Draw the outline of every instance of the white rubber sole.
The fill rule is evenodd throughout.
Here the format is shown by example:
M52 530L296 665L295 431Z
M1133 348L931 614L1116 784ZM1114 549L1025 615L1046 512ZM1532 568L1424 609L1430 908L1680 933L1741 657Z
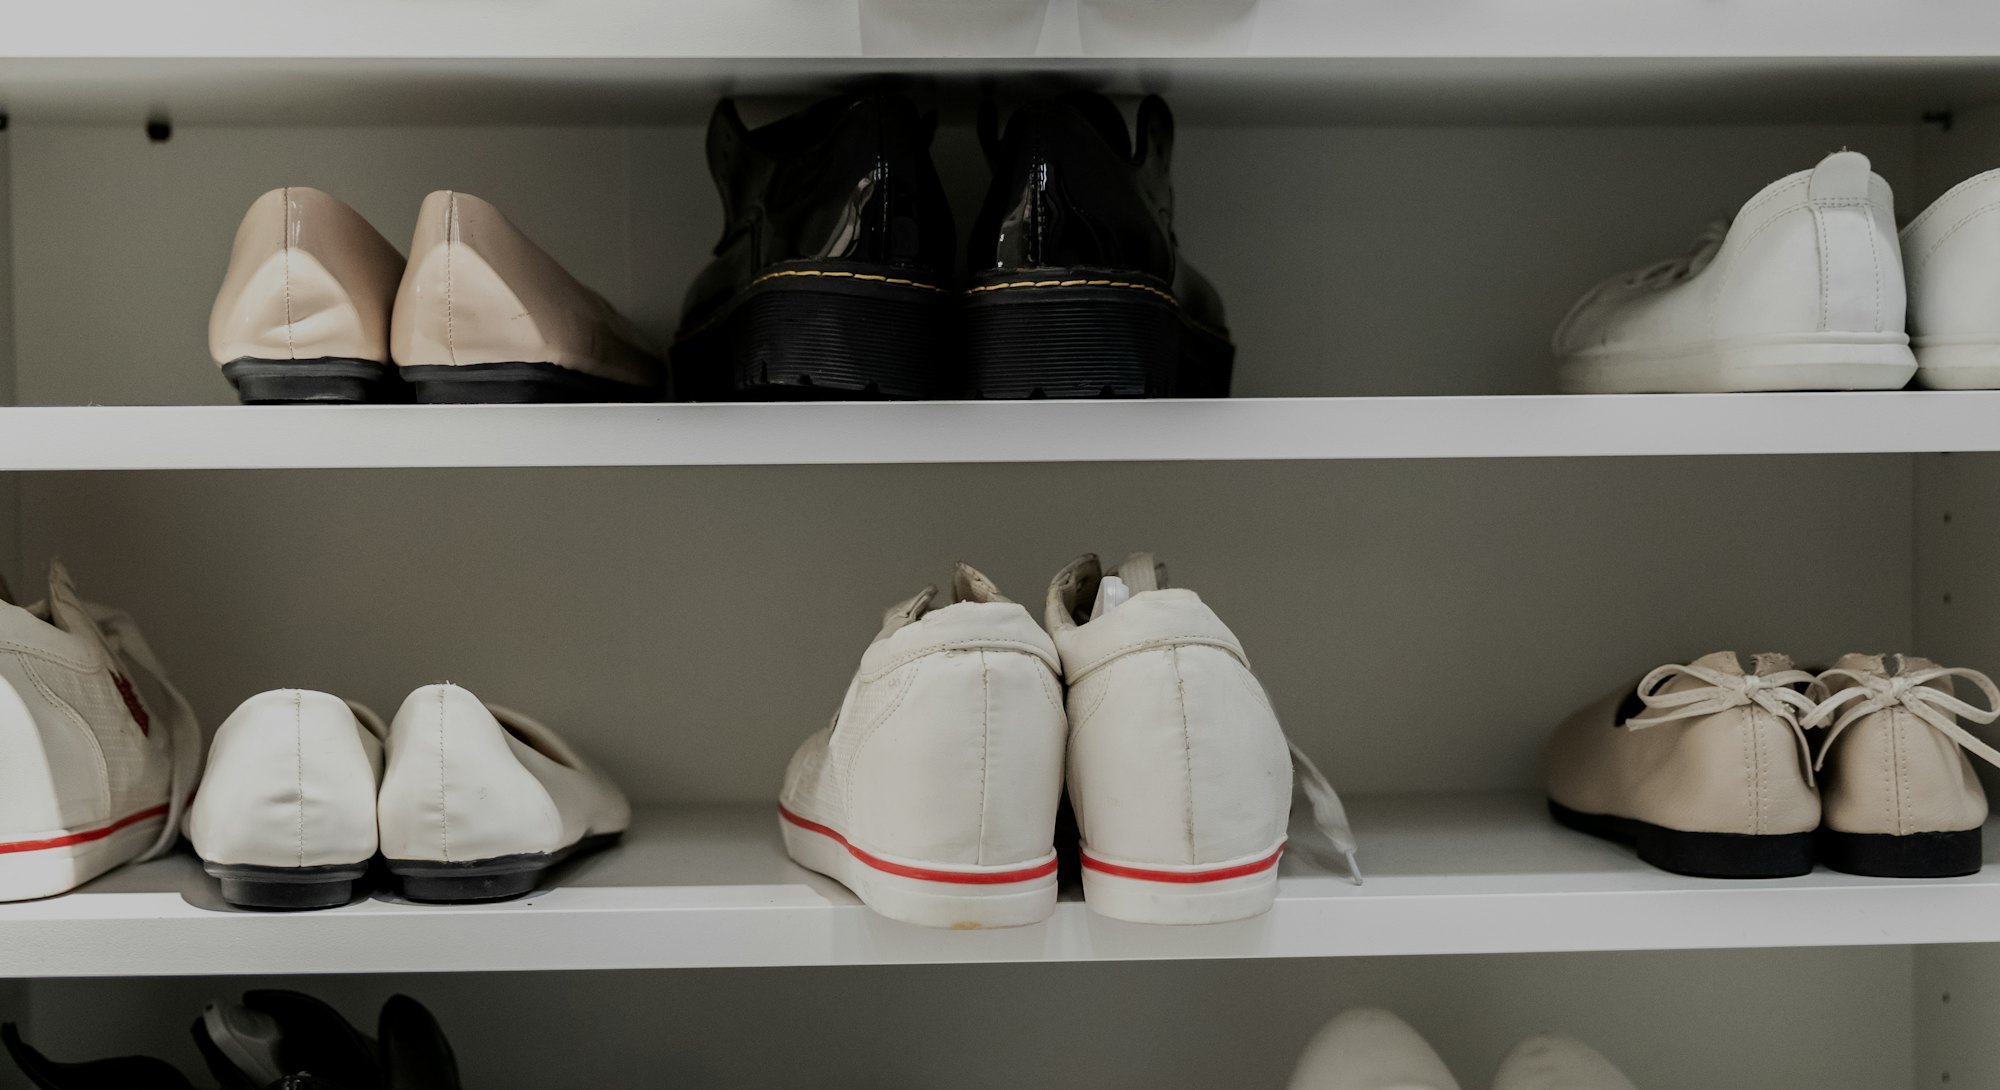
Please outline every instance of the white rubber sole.
M1914 350L1918 363L1917 383L1925 388L1943 390L2000 389L2000 343L1922 344Z
M1110 860L1083 848L1083 887L1087 907L1101 915L1130 922L1175 925L1220 923L1252 917L1268 912L1276 900L1278 865L1285 843L1281 841L1264 851L1234 860L1191 866L1148 865Z
M1565 393L1608 393L1890 390L1903 388L1917 371L1917 360L1904 334L1801 334L1710 342L1657 352L1624 352L1577 355L1558 364L1558 387Z
M11 839L0 843L0 901L30 900L65 893L145 852L158 836L167 808L163 805L115 821L91 827Z
M833 829L780 808L780 824L788 855L800 865L841 882L872 910L890 919L928 927L964 930L1025 926L1046 920L1054 911L1057 896L1056 857L1053 849L1042 859L1001 866L979 866L933 863L896 858L858 848Z

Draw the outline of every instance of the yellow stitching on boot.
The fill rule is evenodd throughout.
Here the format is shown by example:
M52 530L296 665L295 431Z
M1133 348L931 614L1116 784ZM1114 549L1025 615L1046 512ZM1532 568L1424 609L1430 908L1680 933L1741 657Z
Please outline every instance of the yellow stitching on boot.
M802 277L841 278L885 283L900 286L905 286L942 293L945 289L935 285L918 281L875 274L858 273L849 271L784 269L765 273L751 280L749 287L778 277Z
M1062 280L1012 281L978 286L966 289L965 294L970 295L1006 289L1085 286L1122 288L1146 292L1179 306L1178 300L1171 294L1149 285L1133 282L1102 279L1072 279Z

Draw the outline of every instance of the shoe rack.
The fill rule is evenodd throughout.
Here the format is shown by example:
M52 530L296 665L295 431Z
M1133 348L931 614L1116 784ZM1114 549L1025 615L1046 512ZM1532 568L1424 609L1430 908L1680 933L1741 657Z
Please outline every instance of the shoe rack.
M2000 392L1557 397L1546 339L1574 297L1606 274L1668 252L1765 183L1844 145L1868 153L1906 219L1960 178L2000 165L2000 10L1972 3L1666 0L1638 13L1584 0L1447 5L1308 1L596 0L147 4L94 0L9 17L0 60L0 569L17 587L59 554L95 596L129 610L210 727L253 691L306 684L390 708L414 685L449 678L544 717L614 772L640 811L628 843L525 902L452 908L373 901L298 917L228 911L191 857L124 869L68 896L0 908L0 1007L52 1054L184 1053L179 1011L254 979L312 987L359 1010L403 989L437 1010L477 1085L938 1086L1278 1087L1310 1031L1344 1005L1384 1005L1416 1018L1468 1078L1526 1032L1555 1028L1591 1040L1647 1088L2000 1088L2000 871L1928 884L1827 874L1761 884L1680 879L1549 823L1539 801L1539 745L1566 712L1653 664L1727 646L1822 660L1851 649L1904 649L1990 671L2000 665ZM451 186L489 199L662 343L720 219L700 150L706 111L726 92L759 116L872 73L901 73L943 116L937 155L963 226L985 181L970 122L979 91L1057 79L1166 95L1181 119L1174 169L1181 241L1223 293L1239 344L1235 400L1206 402L243 408L204 356L203 324L242 207L270 186L307 183L340 194L392 238L407 238L423 194ZM880 609L969 559L1028 604L1073 554L1150 548L1230 618L1288 729L1351 803L1367 885L1295 852L1268 917L1196 929L1117 924L1067 900L1047 925L988 933L927 932L885 921L783 858L771 802L791 748L830 714Z

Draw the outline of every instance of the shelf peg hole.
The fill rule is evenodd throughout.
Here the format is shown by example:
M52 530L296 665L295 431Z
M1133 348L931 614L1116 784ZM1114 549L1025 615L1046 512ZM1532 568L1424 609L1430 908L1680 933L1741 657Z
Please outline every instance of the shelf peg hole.
M145 125L146 136L150 142L157 144L168 142L172 135L172 127L171 122L164 118L154 117L148 119Z

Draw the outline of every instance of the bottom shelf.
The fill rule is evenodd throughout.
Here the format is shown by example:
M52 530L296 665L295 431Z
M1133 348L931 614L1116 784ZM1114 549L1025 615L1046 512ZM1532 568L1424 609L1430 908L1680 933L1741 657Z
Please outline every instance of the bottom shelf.
M842 887L785 859L773 809L762 805L642 809L621 847L560 869L557 887L514 902L472 906L418 906L381 895L341 908L295 915L230 909L190 855L117 871L67 896L0 906L0 977L27 977L772 966L1339 956L2000 942L2000 877L1990 836L1985 874L1940 881L1876 880L1826 872L1777 881L1719 881L1676 877L1640 863L1629 850L1556 827L1532 795L1446 795L1361 798L1351 808L1367 884L1355 886L1303 828L1283 860L1278 904L1267 916L1228 924L1179 928L1124 923L1094 915L1071 890L1046 924L984 932L935 931L888 921L869 911Z

